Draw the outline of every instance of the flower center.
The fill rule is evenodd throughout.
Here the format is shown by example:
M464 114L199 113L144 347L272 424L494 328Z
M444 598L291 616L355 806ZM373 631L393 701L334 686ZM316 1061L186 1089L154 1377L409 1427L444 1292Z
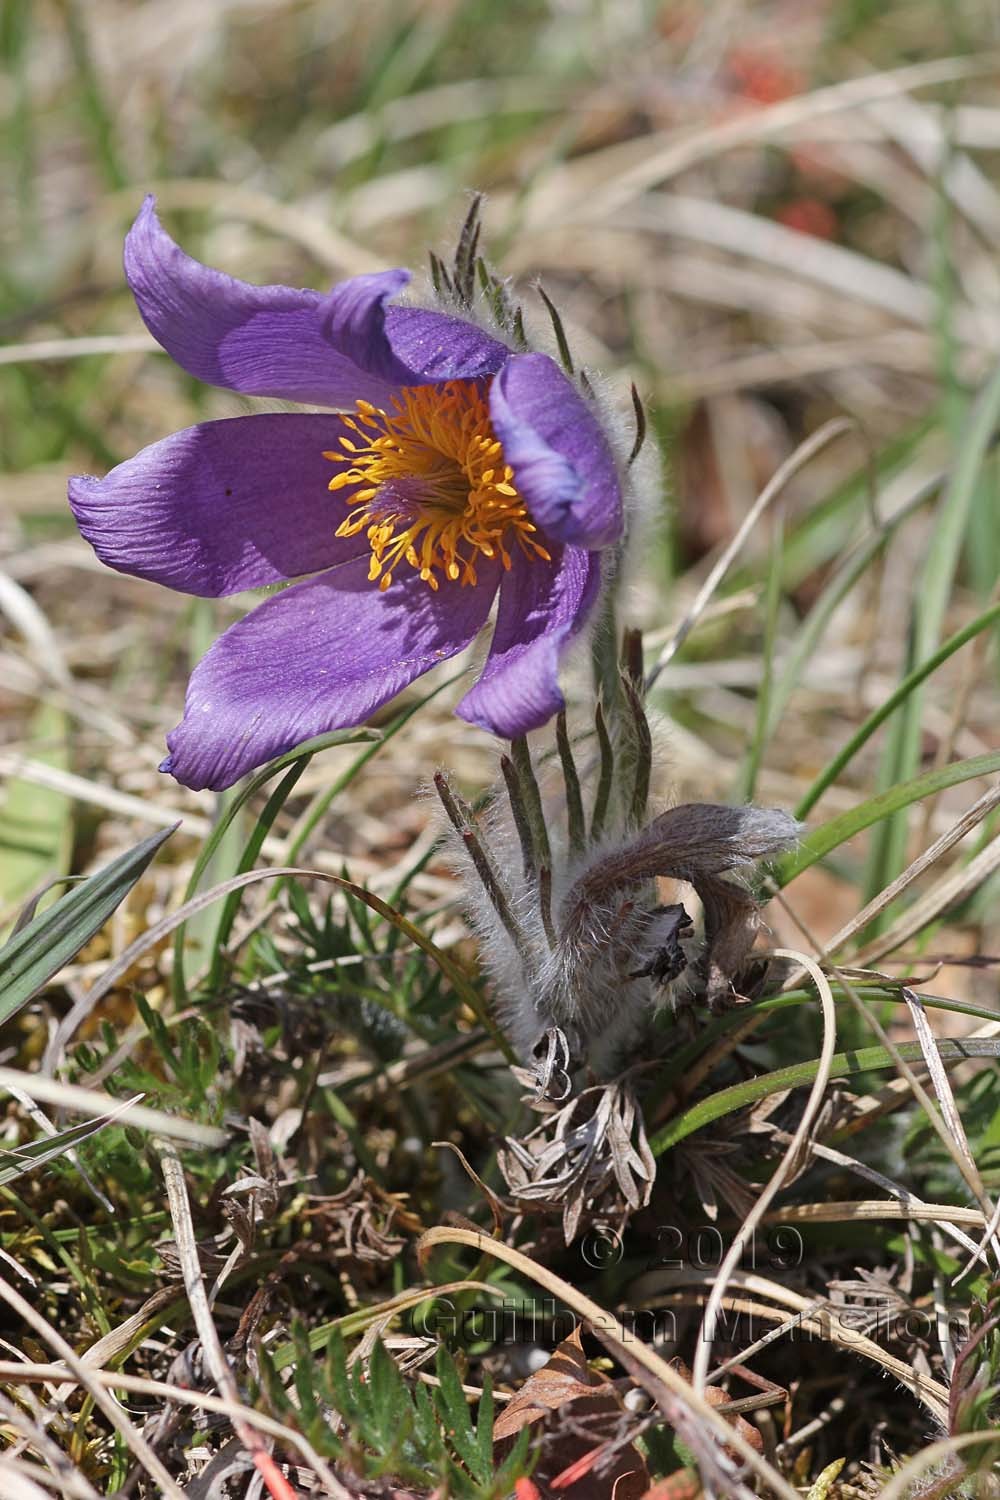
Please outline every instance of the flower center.
M331 491L357 486L347 500L352 509L335 533L341 538L365 531L371 547L369 578L385 590L392 583L393 571L403 559L435 591L439 586L437 572L452 581L476 585L476 559L498 557L506 570L512 566L511 547L518 546L526 557L552 561L549 552L534 538L537 530L514 483L513 472L492 429L486 395L479 382L457 380L434 386L403 387L393 401L391 413L360 399L356 403L357 415L341 418L353 435L339 438L342 451L325 452L323 456L344 468L328 484Z

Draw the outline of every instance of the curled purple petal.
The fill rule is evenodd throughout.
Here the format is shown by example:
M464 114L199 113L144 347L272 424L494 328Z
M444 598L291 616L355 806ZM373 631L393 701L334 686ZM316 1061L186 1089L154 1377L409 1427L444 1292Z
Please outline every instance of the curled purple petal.
M509 349L474 323L439 311L415 307L392 305L385 308L385 332L394 356L410 371L410 383L435 383L449 380L482 378L494 375L512 357Z
M575 547L554 548L552 565L520 558L501 583L499 608L491 648L478 682L463 698L455 710L461 717L501 737L514 738L541 726L565 706L558 684L559 659L571 638L582 626L597 597L600 584L600 556Z
M217 640L191 675L182 723L168 735L169 758L160 767L188 787L222 789L269 759L318 734L360 724L411 681L468 645L486 621L497 585L497 568L480 569L480 583L474 587L445 586L435 593L414 572L400 577L385 593L368 581L367 560L360 559L288 588L264 602Z
M339 301L331 312L330 299L313 290L247 284L198 262L181 250L158 222L152 197L147 197L125 241L125 273L144 321L154 337L186 371L205 382L244 393L337 407L352 407L359 396L383 405L392 392L382 372L396 364L383 329L384 303L409 280L409 272L396 270L346 281L336 290ZM344 348L333 342L336 306L340 306L345 322ZM362 360L367 350L374 368Z
M402 268L383 272L356 276L335 286L323 303L322 318L323 333L330 345L360 369L390 385L413 383L414 377L409 365L398 357L386 334L386 300L403 289L410 279L410 273Z
M539 353L512 355L493 383L490 394L491 421L534 521L553 539L593 550L611 546L622 534L621 488L615 461L594 411L549 356Z
M102 480L79 475L69 481L69 500L80 530L107 566L194 595L219 596L313 572L369 551L364 536L338 539L334 533L346 513L343 490L334 496L327 488L335 469L322 453L335 445L343 427L337 415L287 414L264 414L206 423L176 432L116 467Z

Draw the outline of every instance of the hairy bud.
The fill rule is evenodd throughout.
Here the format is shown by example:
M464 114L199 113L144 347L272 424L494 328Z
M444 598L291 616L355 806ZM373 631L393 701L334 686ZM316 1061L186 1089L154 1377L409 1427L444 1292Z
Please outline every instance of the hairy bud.
M594 807L606 831L585 830L580 783L563 723L557 741L567 793L544 804L527 746L518 741L503 762L505 794L495 793L483 820L475 819L441 775L435 780L450 822L461 838L467 909L481 939L482 958L493 980L498 1018L523 1059L541 1071L545 1036L557 1030L568 1046L568 1068L586 1063L599 1076L609 1076L626 1064L650 1017L683 974L688 993L718 1010L731 1000L759 927L759 903L735 875L793 845L800 825L782 810L690 803L670 809L637 828L632 820L645 799L635 794L648 778L642 763L630 765L620 795L611 797L604 742ZM655 881L667 876L692 886L704 911L700 942L694 938L692 920L682 904L662 905Z

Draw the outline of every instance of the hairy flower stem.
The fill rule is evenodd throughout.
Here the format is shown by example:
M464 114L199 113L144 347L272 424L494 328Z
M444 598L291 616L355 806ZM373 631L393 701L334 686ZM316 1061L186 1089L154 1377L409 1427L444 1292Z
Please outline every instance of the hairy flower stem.
M557 716L556 724L557 746L561 764L566 793L567 821L570 852L574 855L582 854L586 840L585 818L580 784L567 727L566 716L564 711Z
M521 850L524 876L528 879L533 879L536 875L535 849L526 805L517 771L510 757L504 754L500 761L501 769Z
M641 826L646 814L652 767L652 743L650 731L642 701L641 689L629 674L623 674L623 689L632 722L633 783L628 810L629 826L636 828Z
M533 867L537 874L537 889L542 922L550 947L554 947L556 942L551 910L552 872L552 857L541 797L526 738L521 737L511 742L511 760L531 846ZM521 829L514 797L511 804L520 837ZM507 785L510 792L511 783L508 779Z
M614 772L614 753L602 706L599 701L595 713L595 728L599 744L600 758L600 769L591 822L591 842L597 844L603 835L611 794Z
M514 914L510 893L492 856L482 841L471 810L461 797L453 791L443 773L439 772L434 775L434 785L449 820L461 838L478 876L503 926L508 933L525 965L533 967L530 945Z
M614 730L622 711L621 673L618 652L617 602L618 576L617 564L621 561L620 555L616 555L615 570L605 591L596 623L592 643L592 664L595 693L604 710L607 724Z
M496 870L475 830L469 828L462 832L461 837L479 877L503 925L511 937L525 963L529 963L529 952L522 932L515 918L505 891L499 881Z
M550 866L544 866L539 870L538 879L538 892L540 912L546 937L550 950L555 950L557 943L557 936L553 920L552 909L552 870Z
M523 801L533 849L536 868L551 866L551 853L540 793L526 739L522 737L511 742L511 757Z

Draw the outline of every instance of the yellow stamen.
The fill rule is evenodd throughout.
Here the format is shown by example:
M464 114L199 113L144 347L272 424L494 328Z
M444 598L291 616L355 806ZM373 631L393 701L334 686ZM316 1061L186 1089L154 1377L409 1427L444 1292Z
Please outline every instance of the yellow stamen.
M457 380L437 386L403 387L388 413L366 401L356 401L357 416L342 419L359 441L339 436L340 451L327 451L323 456L343 468L328 484L332 492L352 486L349 516L338 525L336 535L344 538L364 531L371 547L369 579L385 591L391 584L395 568L404 561L435 591L440 587L435 572L454 582L476 585L476 559L498 557L506 570L512 562L508 548L515 541L526 557L551 562L550 554L534 537L535 529L491 425L486 392L479 382Z

